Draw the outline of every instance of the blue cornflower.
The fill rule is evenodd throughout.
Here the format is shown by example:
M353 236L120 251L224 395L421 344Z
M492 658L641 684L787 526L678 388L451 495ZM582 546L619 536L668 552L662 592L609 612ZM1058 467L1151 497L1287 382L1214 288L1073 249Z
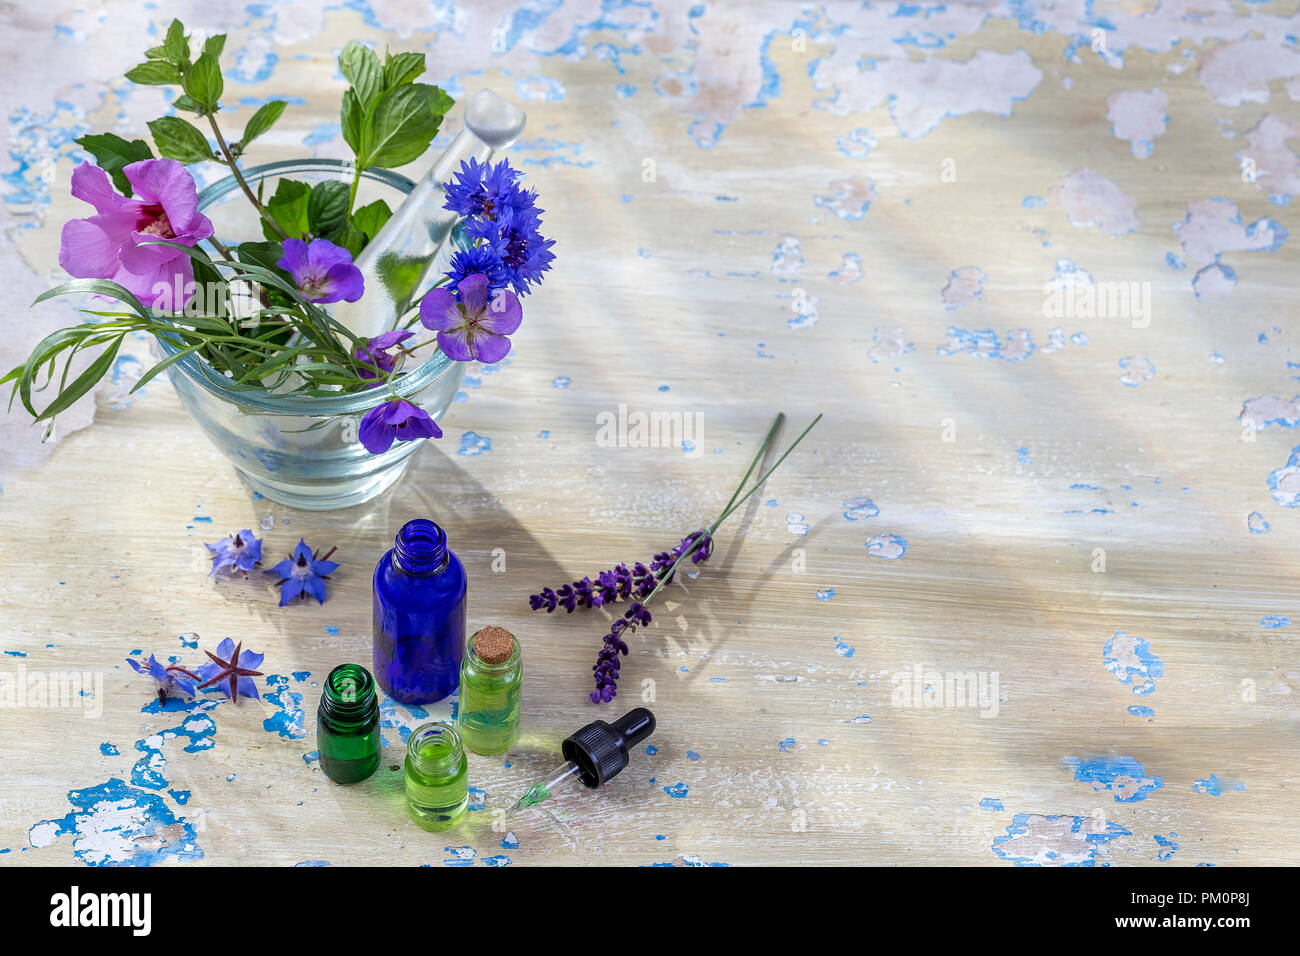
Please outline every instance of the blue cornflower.
M539 230L541 222L538 213L542 211L530 205L525 208L505 208L494 219L472 219L465 225L465 233L483 248L491 250L500 262L507 282L519 296L530 292L530 284L540 282L543 273L548 271L555 256L550 250L555 241L543 238Z
M472 159L462 162L460 171L445 185L446 199L443 207L470 218L481 217L491 219L502 209L531 203L532 195L519 189L515 183L521 173L510 166L508 160L503 160L494 165Z
M199 675L176 664L162 665L152 653L143 665L133 658L127 658L126 662L138 673L148 676L156 682L159 701L165 701L169 692L183 694L191 697L195 696L195 682L200 679Z
M325 581L340 565L327 559L337 550L333 548L322 557L317 557L301 538L299 543L290 556L265 573L280 576L281 595L280 606L284 606L295 597L305 597L309 594L323 604L327 596Z
M456 289L462 281L471 275L482 274L487 278L489 291L493 293L505 287L510 279L501 258L494 249L479 244L458 249L451 257L447 273L448 281L448 288Z
M244 529L218 542L204 545L213 553L212 566L209 576L224 568L231 568L240 572L246 577L256 564L260 563L262 556L262 540L254 537L249 529Z

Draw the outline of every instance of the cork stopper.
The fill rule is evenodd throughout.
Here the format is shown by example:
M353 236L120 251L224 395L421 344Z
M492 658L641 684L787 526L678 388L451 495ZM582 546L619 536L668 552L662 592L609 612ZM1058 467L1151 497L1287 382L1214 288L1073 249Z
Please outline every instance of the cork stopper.
M515 647L515 638L510 632L500 626L490 625L481 629L474 634L472 641L476 655L485 663L491 665L501 664L509 658Z

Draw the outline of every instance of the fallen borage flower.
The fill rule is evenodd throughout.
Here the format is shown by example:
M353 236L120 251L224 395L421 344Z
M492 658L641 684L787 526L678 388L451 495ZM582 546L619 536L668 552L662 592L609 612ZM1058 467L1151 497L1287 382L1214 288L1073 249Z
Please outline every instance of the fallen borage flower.
M129 656L125 661L139 674L149 676L155 683L160 704L165 702L169 694L181 694L191 697L196 696L196 683L202 679L200 675L177 664L164 665L157 661L153 653L143 665Z
M607 703L616 696L621 657L630 651L622 636L651 623L652 617L646 607L661 590L671 582L678 566L688 557L695 566L707 561L712 552L714 534L723 521L757 490L822 418L820 412L769 469L760 476L748 491L741 493L769 446L784 418L784 412L776 417L742 479L722 512L708 527L691 533L669 552L656 554L649 567L637 561L630 570L625 563L598 573L595 582L589 576L556 589L545 588L529 597L530 609L550 612L561 606L570 614L576 607L593 608L631 597L638 597L614 623L602 641L602 648L593 667L596 689L589 695L593 703Z
M202 680L196 689L203 690L216 686L235 703L241 695L255 699L261 699L253 677L262 676L262 672L255 669L262 664L265 654L242 650L242 641L238 644L226 637L219 645L216 654L204 651L211 661L197 668L196 679Z
M253 568L262 561L262 540L253 536L250 530L244 529L218 542L205 545L213 555L210 576L225 567L241 572L245 579Z
M280 606L284 606L295 597L305 598L309 594L323 604L327 597L325 582L340 565L328 559L338 548L331 548L324 556L319 556L306 545L303 538L289 556L264 574L278 575L281 580L277 582L281 589Z

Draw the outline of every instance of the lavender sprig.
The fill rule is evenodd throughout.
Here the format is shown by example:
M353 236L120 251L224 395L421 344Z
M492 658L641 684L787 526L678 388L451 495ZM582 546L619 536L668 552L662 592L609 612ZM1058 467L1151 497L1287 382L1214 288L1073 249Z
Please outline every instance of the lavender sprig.
M648 566L638 561L629 569L626 562L596 573L595 578L585 577L555 589L547 587L529 597L530 609L552 613L559 607L571 614L576 608L596 608L630 598L646 598L669 574L669 570L681 554L690 548L702 531L696 531L687 536L669 551L656 554ZM711 553L711 539L692 554L692 562L697 565L707 560Z
M778 413L743 477L722 512L707 528L688 535L672 552L656 555L649 574L629 586L629 595L635 586L638 600L633 602L619 619L615 620L602 640L602 646L593 669L596 688L589 696L593 703L607 703L616 696L622 656L627 655L629 650L623 635L651 623L651 616L646 607L662 589L670 583L679 565L689 557L695 565L707 560L712 550L712 538L718 527L758 489L821 419L820 412L768 470L742 495L746 484L762 459L784 419L784 413ZM589 578L554 592L555 604L551 605L545 588L542 594L529 597L534 610L546 605L549 614L556 606L565 606L567 612L573 609L566 604L571 596L575 607L581 601L575 588L580 584L592 585ZM615 582L622 580L616 568L609 572ZM653 579L653 586L644 591L648 578ZM602 606L591 602L582 606ZM619 565L625 572L627 566Z

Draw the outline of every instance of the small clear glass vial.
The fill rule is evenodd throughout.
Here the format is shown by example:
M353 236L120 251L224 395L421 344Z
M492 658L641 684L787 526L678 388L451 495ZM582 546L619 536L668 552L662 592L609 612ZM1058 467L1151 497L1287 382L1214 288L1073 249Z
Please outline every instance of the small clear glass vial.
M326 678L317 714L317 737L321 768L330 779L343 784L354 783L368 778L378 766L381 756L378 703L373 677L367 669L358 664L347 663L335 667Z
M479 755L499 755L509 750L518 738L521 709L523 668L520 644L509 631L495 625L481 628L470 640L460 669L457 729L466 748Z
M465 814L468 802L468 764L461 738L451 725L441 722L430 722L417 727L409 736L405 764L405 789L408 812L414 821L424 829L435 831L444 830L454 826Z

